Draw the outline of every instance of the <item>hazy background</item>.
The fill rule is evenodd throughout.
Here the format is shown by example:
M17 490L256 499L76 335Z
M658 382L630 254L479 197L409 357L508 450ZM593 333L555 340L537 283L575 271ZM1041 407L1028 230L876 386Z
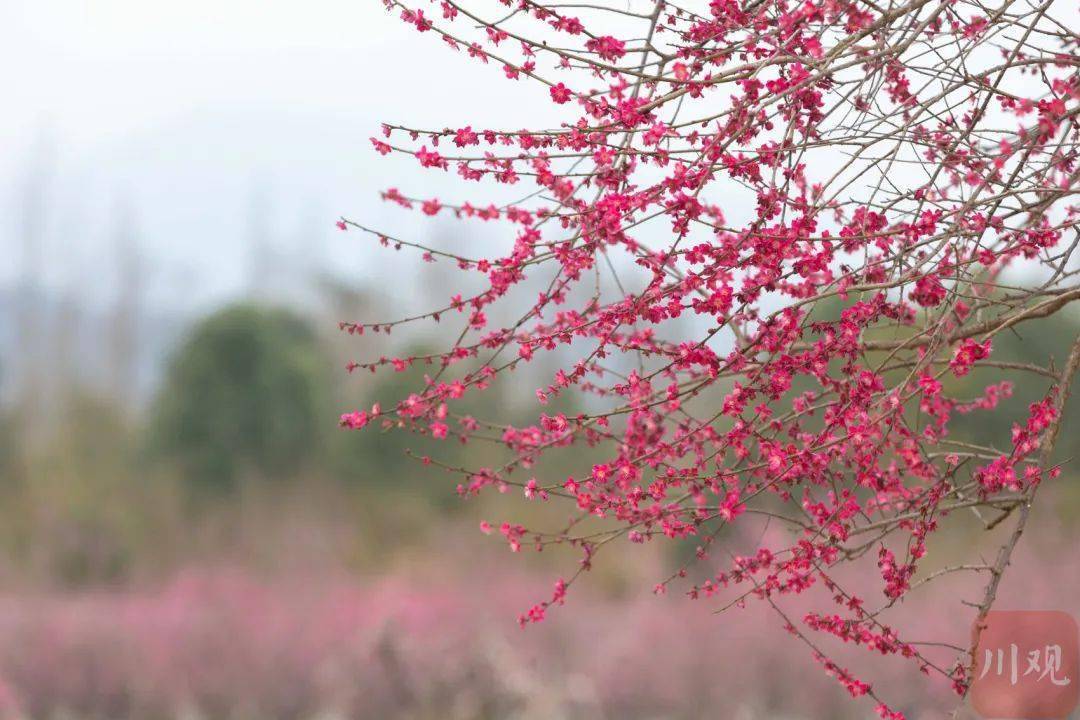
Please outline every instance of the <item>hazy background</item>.
M451 177L418 172L414 163L376 156L368 141L383 121L504 127L534 124L552 110L528 85L501 82L499 69L480 67L406 28L374 2L8 2L0 3L0 254L0 685L0 713L9 718L430 718L832 717L861 712L760 612L728 624L709 613L718 605L650 595L649 589L691 555L694 544L610 556L548 624L522 633L515 618L574 567L570 555L520 559L477 531L479 520L530 519L517 497L458 501L451 478L419 469L403 456L403 439L338 431L339 413L399 396L418 377L348 378L344 365L389 351L385 341L342 336L337 321L393 318L438 303L443 270L412 255L374 251L371 239L333 227L342 215L406 236L445 239L470 247L500 240L489 228L421 219L381 203L377 192L390 187L457 201ZM1076 572L1061 572L1076 504L1065 491L1052 509L1020 587L1051 607L1075 601ZM1054 353L1077 327L1071 316L1013 343L1002 352L1029 361ZM528 394L497 387L475 414L529 417ZM1029 388L992 417L961 427L961 432L1001 434L1040 388ZM890 675L909 708L937 702L922 684ZM445 340L427 327L396 338L399 347L430 348ZM965 624L938 618L927 629L964 636ZM484 464L483 450L470 450L469 465Z

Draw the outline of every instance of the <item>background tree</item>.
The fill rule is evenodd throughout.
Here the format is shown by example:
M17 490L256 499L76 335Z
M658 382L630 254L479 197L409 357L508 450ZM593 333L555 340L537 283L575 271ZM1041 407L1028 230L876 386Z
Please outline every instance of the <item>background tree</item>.
M245 473L269 479L292 477L310 461L324 442L328 404L326 378L330 368L308 323L290 311L238 304L218 312L197 325L172 358L151 415L149 446L154 457L177 463L194 482L221 489L232 488Z

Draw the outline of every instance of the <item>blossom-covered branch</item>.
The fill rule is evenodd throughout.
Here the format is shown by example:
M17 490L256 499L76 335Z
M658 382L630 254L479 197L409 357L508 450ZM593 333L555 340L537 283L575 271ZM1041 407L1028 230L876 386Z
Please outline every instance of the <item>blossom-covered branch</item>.
M531 502L565 502L576 516L558 528L528 528L507 521L498 529L513 549L568 544L582 553L578 571L522 618L539 621L602 550L621 541L697 538L697 562L658 584L658 591L696 571L707 575L687 589L694 598L742 585L740 598L762 598L853 696L875 696L881 717L901 717L867 683L829 659L809 634L823 633L914 661L966 693L970 657L942 666L881 621L881 613L930 578L916 579L931 535L951 514L972 509L991 527L1018 513L1017 539L1038 484L1060 473L1045 448L1058 427L1072 370L995 359L994 339L1080 300L1075 266L1080 95L1075 9L1062 2L918 0L884 5L870 1L716 0L685 5L662 1L566 4L505 0L419 2L385 0L386 8L421 33L508 82L533 82L537 103L553 103L564 119L557 127L516 129L387 125L371 141L377 153L410 155L427 172L455 173L471 196L450 202L387 188L383 199L424 214L501 224L505 250L482 259L468 241L437 249L416 238L399 238L344 218L340 224L460 270L463 282L438 309L405 318L342 323L350 333L387 332L401 324L462 318L453 347L428 355L360 359L352 368L380 372L426 367L425 384L395 405L348 412L341 423L356 429L367 425L501 447L506 459L494 467L469 468L423 459L459 476L462 495L517 486ZM494 385L546 356L562 368L537 384L535 423L516 424L461 413L461 401ZM956 415L992 410L1018 377L1047 386L1011 437L962 442L948 433ZM881 590L877 608L843 589L835 571L865 558L875 562ZM569 477L544 477L542 459L565 448L586 448L598 458ZM831 605L794 623L775 601L823 587ZM987 573L986 614L1008 555L1003 562L958 564L933 574ZM725 528L759 527L760 545L748 555L724 546ZM977 369L989 381L976 399L957 397L957 383ZM494 194L519 191L514 201L493 203ZM557 411L571 394L578 399L571 413Z

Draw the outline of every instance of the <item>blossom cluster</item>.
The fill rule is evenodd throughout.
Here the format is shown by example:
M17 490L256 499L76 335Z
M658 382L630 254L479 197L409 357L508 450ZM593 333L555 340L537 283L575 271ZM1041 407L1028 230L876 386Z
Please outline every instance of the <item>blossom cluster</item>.
M457 341L440 353L357 361L349 369L376 372L423 368L425 383L394 406L346 413L342 425L402 429L445 441L494 444L506 454L502 465L478 468L439 466L458 476L462 495L518 487L530 501L565 502L574 519L554 530L506 522L500 533L513 550L568 544L580 553L579 568L522 619L539 622L601 551L621 541L696 540L696 564L657 584L658 591L709 565L692 598L732 589L769 602L826 586L842 614L820 613L784 625L804 640L820 632L915 661L965 691L963 658L953 668L934 665L834 580L834 567L875 556L883 607L894 605L915 587L930 535L959 508L982 506L1004 516L1029 503L1042 478L1058 472L1047 464L1074 365L1025 368L994 360L994 337L1080 300L1072 265L1080 101L1075 35L1055 15L1055 3L988 14L980 3L915 0L887 7L853 0L743 2L715 0L694 8L663 0L572 6L517 0L415 2L384 0L387 10L468 61L494 66L502 78L536 84L536 102L550 102L565 120L556 127L509 130L462 127L426 130L387 123L371 142L378 153L410 155L427 172L456 173L466 191L518 193L506 204L415 196L391 187L384 200L429 215L500 224L506 250L487 259L390 235L344 218L341 224L397 249L410 248L463 274L461 286L440 308L401 320L341 323L348 333L389 332L403 323L458 321ZM948 432L953 416L992 409L1005 390L1005 373L1032 373L1047 389L1004 453L997 438L961 443ZM535 382L536 422L523 425L476 418L457 408L512 374ZM724 528L741 523L777 523L789 529L789 541L739 554L722 542ZM875 697L882 717L899 717L867 684L814 648L819 663L854 695ZM543 477L543 458L569 447L595 458L570 477ZM1006 279L1006 271L1026 264L1043 266L1046 280L1029 289ZM965 383L993 378L975 402L957 397ZM994 576L981 612L988 610L1001 568L975 567Z

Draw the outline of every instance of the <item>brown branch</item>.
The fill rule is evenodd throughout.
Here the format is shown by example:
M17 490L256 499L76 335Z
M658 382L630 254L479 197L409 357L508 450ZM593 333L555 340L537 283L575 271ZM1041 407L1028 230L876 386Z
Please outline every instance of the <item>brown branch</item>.
M986 587L983 599L979 605L972 642L968 651L969 659L967 666L968 678L973 674L978 644L985 625L985 620L996 598L1002 576L1023 533L1030 515L1032 504L1040 483L1032 483L1024 492L1024 498L1020 504L1017 520L1012 532L1000 549L991 570L991 578ZM1043 436L1040 451L1040 466L1047 467L1054 449L1063 419L1063 412L1070 394L1071 382L1080 365L1080 335L1074 342L1065 367L1061 373L1059 391L1054 404L1056 414ZM965 686L965 698L970 686L969 681ZM952 714L955 718L959 708Z

